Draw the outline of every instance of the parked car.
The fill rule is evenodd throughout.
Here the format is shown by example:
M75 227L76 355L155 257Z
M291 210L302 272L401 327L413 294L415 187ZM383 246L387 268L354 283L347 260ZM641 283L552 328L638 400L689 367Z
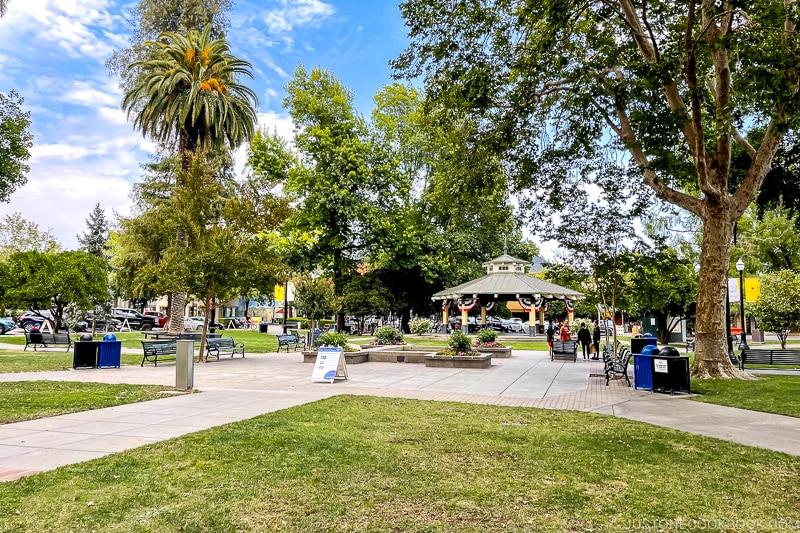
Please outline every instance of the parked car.
M94 321L95 331L117 331L121 328L122 322L115 318L111 317L103 318L102 316L98 316ZM88 312L84 320L80 325L80 331L92 331L93 312Z
M184 317L184 330L202 330L204 325L205 317L201 316L195 316L191 317ZM220 323L209 321L209 328L224 329L224 326Z
M124 326L125 320L132 329L138 329L144 331L152 330L155 326L156 322L156 318L152 316L146 316L134 309L126 308L113 308L111 313L112 317L118 319Z
M41 328L43 322L47 319L52 319L52 313L48 310L39 310L35 311L25 311L18 319L17 326L24 329L26 332L30 332L35 327Z
M501 322L501 326L503 330L507 332L518 333L526 333L529 331L525 326L520 318L511 318L509 319L503 319Z
M150 316L154 317L158 326L162 328L165 326L167 319L167 314L162 312L151 310L147 310L142 313L146 316Z
M9 318L5 317L0 317L0 335L4 334L8 331L13 329L17 327L13 320Z

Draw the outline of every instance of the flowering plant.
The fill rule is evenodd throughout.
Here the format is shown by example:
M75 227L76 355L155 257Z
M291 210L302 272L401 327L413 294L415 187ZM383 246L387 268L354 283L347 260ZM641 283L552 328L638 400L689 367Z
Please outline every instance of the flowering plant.
M384 326L375 330L375 338L369 343L373 345L400 345L405 344L402 332L395 328L390 326Z
M487 347L496 347L498 348L503 347L501 343L496 340L498 335L496 331L489 329L483 329L478 332L477 337L474 343L474 346Z

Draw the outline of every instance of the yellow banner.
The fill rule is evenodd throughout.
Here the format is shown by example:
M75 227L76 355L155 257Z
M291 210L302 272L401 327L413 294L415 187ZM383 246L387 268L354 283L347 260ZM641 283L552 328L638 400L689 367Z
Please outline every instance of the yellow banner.
M744 278L745 294L745 302L757 302L760 297L760 278Z
M285 291L285 286L283 285L277 285L276 283L275 287L274 292L275 301L279 302L279 303L284 301Z

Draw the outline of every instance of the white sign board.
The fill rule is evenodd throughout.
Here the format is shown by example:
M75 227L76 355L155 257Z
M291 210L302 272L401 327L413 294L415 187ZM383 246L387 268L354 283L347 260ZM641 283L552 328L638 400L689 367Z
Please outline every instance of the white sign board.
M728 278L728 283L729 303L738 303L740 300L739 279L735 278Z
M341 347L320 347L318 351L312 374L312 381L317 382L323 382L327 381L333 383L335 379L348 379L345 356Z
M661 373L668 373L668 361L665 359L654 359L654 372Z

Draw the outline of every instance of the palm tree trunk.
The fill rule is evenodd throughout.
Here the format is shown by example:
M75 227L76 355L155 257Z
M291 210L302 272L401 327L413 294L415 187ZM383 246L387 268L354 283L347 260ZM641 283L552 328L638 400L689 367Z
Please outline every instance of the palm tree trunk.
M180 333L184 331L184 310L186 297L186 293L182 291L172 294L169 310L168 333Z

